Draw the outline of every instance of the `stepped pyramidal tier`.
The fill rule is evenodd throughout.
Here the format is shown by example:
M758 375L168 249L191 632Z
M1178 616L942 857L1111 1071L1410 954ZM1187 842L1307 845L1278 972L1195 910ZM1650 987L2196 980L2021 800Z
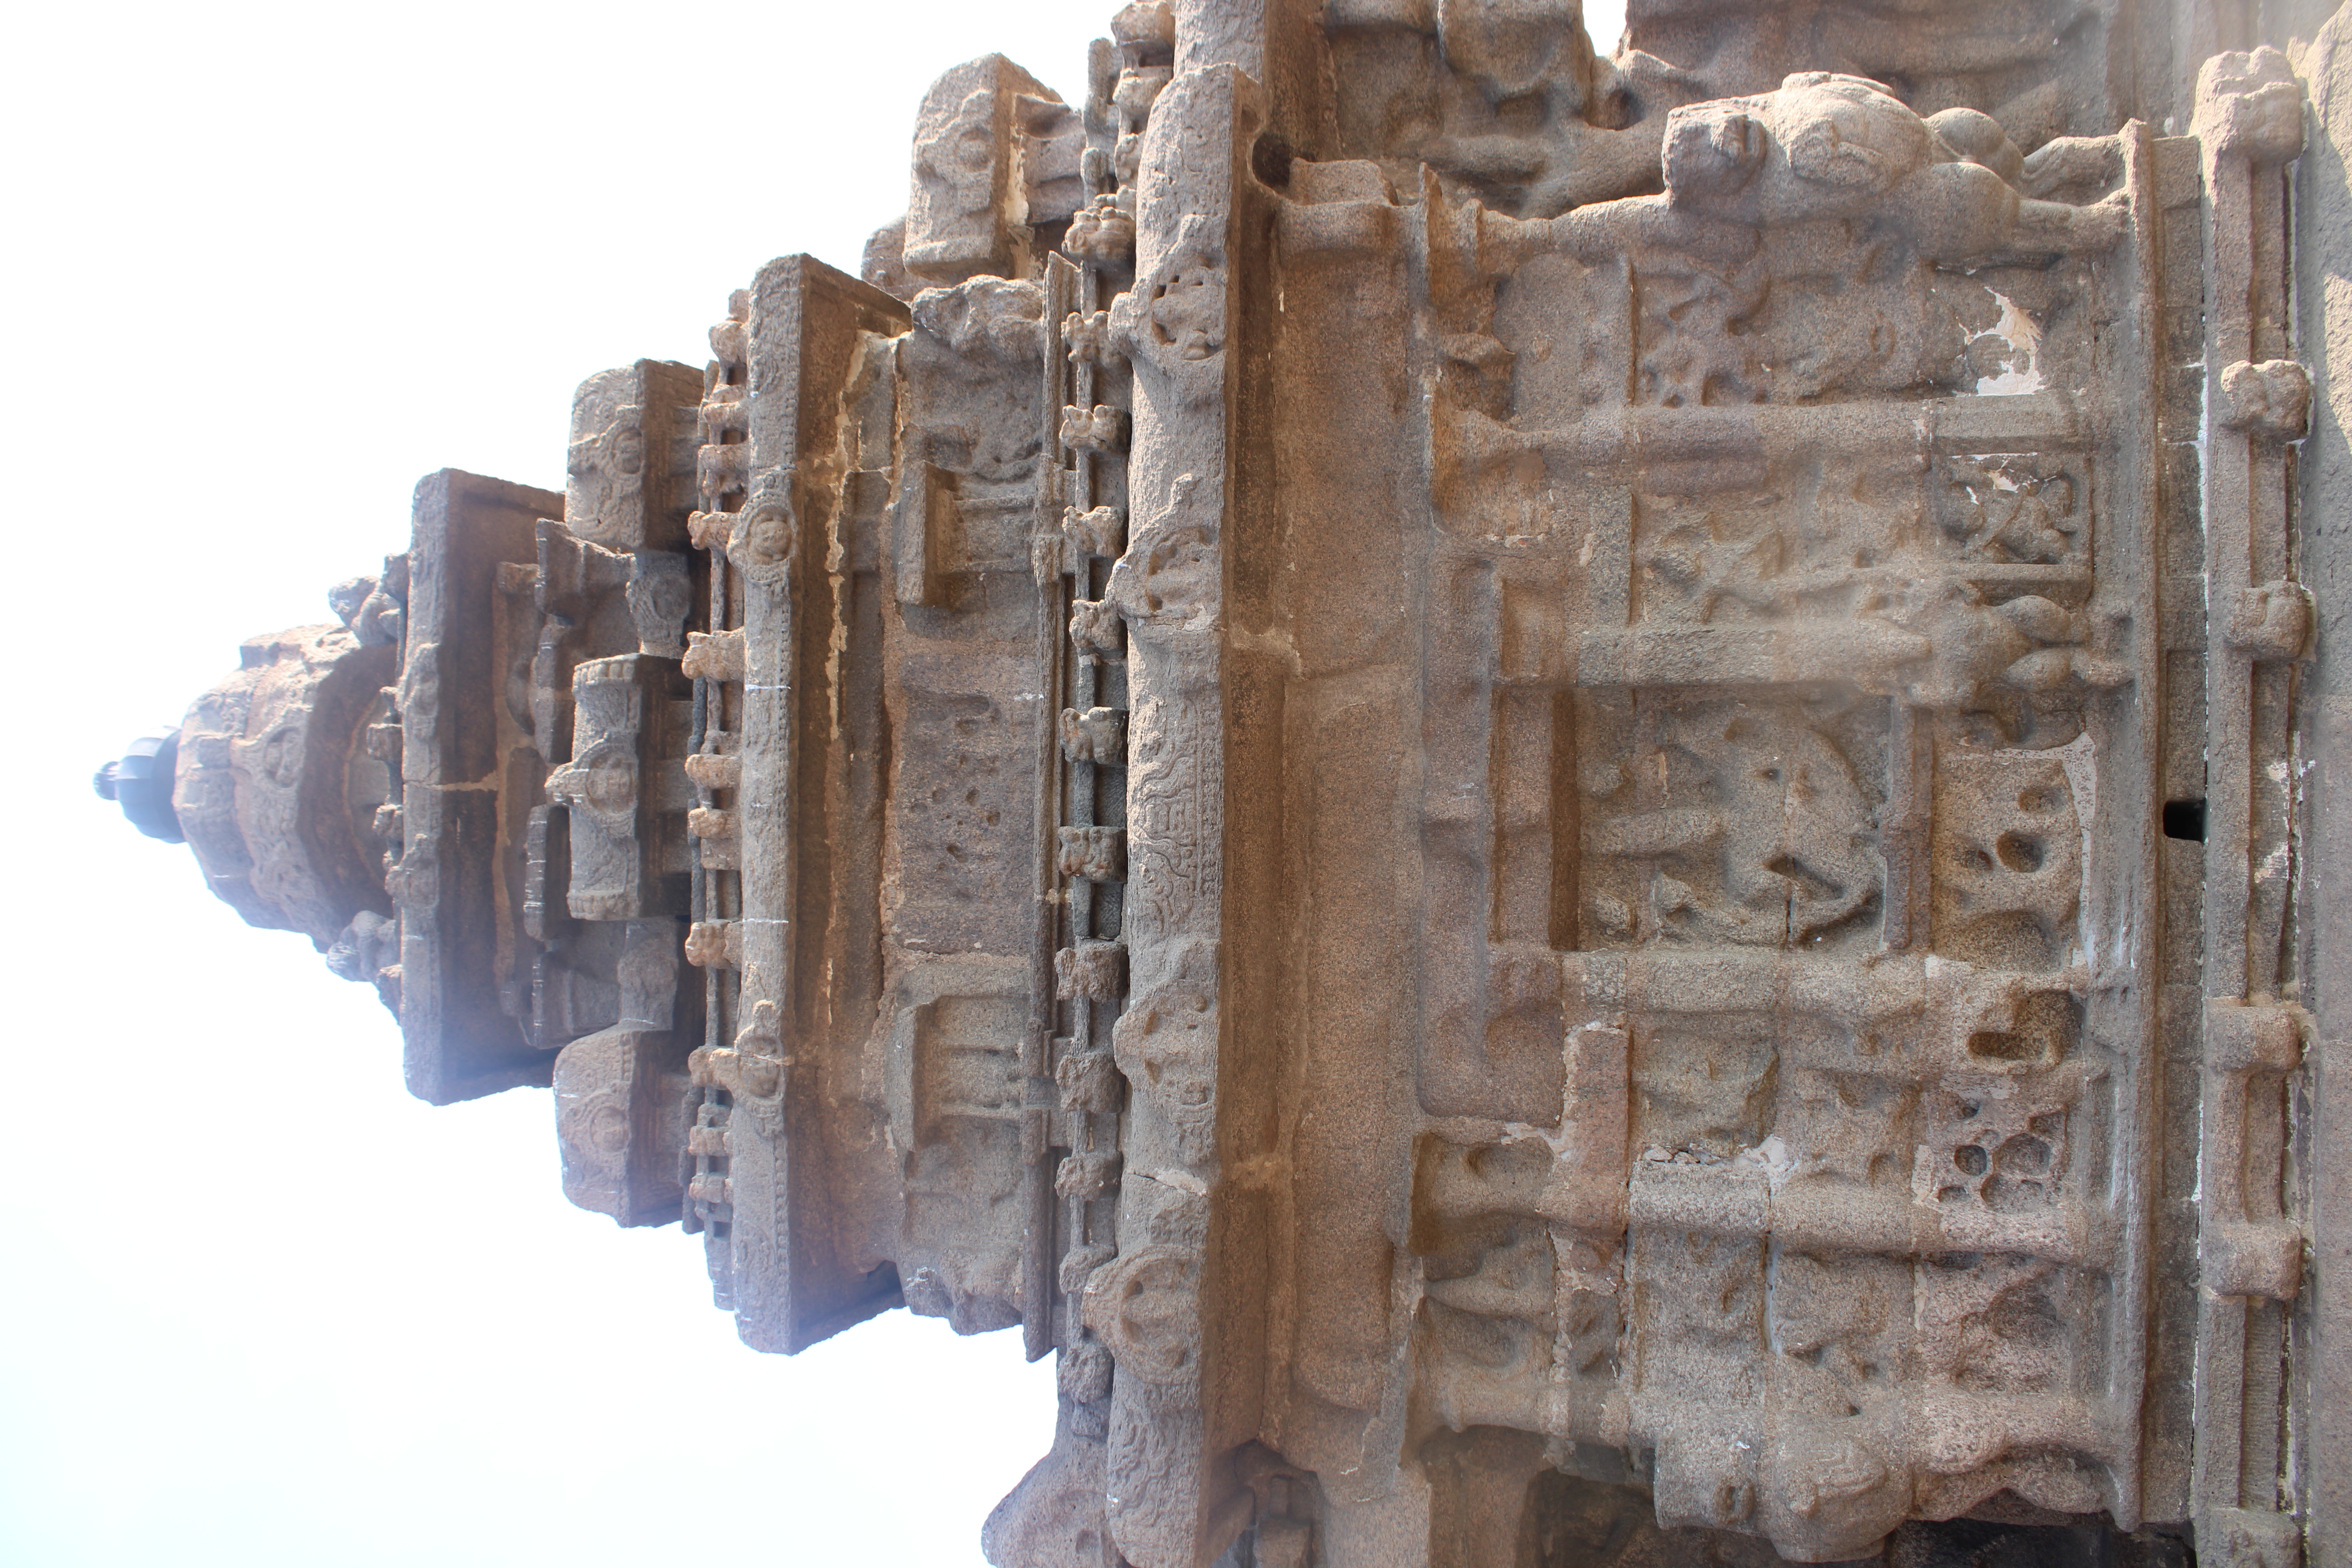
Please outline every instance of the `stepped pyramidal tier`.
M1146 0L1110 16L1078 104L993 55L947 70L920 105L904 219L874 236L858 278L789 255L719 301L707 366L640 360L580 386L562 494L447 470L418 486L409 550L331 592L333 620L245 643L237 669L99 776L134 827L188 847L213 889L252 925L299 931L397 1015L415 1095L548 1094L572 1202L691 1237L748 1346L787 1354L900 1306L1059 1364L1055 1441L984 1530L1003 1568L1723 1568L1794 1562L2274 1568L2352 1562L2352 15L2230 0L1633 0L1623 41L1600 53L1574 0Z

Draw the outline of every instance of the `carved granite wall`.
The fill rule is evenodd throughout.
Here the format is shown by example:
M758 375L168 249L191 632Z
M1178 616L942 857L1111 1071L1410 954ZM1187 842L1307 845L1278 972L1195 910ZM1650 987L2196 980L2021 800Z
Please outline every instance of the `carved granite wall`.
M984 1532L1005 1568L1463 1568L1806 1562L2284 1564L2345 1559L2335 911L2346 732L2336 698L2345 190L2336 20L2296 5L1634 2L1622 43L1598 50L1571 0L1145 0L1116 14L1076 106L996 56L948 71L920 106L905 218L875 235L861 279L789 256L730 300L706 370L644 361L583 384L562 497L449 473L425 483L411 552L336 594L343 626L259 640L176 737L176 816L215 886L249 921L303 929L400 1013L414 1089L433 1100L551 1083L569 1196L625 1224L682 1222L750 1345L789 1352L898 1304L1059 1360L1057 1439Z

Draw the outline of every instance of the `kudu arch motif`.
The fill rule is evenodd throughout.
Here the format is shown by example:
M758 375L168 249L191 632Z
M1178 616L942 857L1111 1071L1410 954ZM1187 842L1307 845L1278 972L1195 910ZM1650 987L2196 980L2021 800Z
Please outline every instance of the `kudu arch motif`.
M2290 338L2288 181L2305 142L2305 90L2284 56L2194 2L1633 0L1624 43L1597 55L1573 0L1171 0L1118 11L1076 107L997 56L942 76L916 126L909 206L851 278L802 256L767 265L713 330L708 368L644 361L582 385L562 495L446 471L420 486L412 549L332 595L340 622L247 643L241 669L100 780L147 831L186 837L215 889L253 923L300 930L399 1015L411 1089L431 1101L551 1086L568 1196L625 1225L682 1223L750 1345L790 1352L898 1304L1060 1357L1057 1441L986 1529L1005 1568L1954 1562L1999 1533L2138 1561L2285 1565L2302 1552L2303 1219L2287 1152L2306 1039L2291 742L2314 604L2293 573L2295 466L2314 394ZM2202 845L2160 832L2166 802L2202 802Z

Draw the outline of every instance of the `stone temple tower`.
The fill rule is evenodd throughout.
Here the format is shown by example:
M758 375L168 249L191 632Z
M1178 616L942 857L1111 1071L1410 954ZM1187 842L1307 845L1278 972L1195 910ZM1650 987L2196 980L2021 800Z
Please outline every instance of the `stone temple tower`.
M1598 51L1573 0L1147 0L1117 12L1075 106L997 56L941 76L915 126L908 209L850 277L803 256L772 261L728 303L704 368L642 360L581 386L562 494L446 471L419 485L410 550L330 595L336 621L246 643L237 670L99 779L142 832L186 842L213 889L252 924L300 931L399 1016L410 1089L428 1100L549 1089L572 1202L696 1237L747 1344L786 1353L899 1305L1059 1358L1057 1440L986 1531L1004 1568L1616 1568L1808 1563L2352 1563L2349 1247L2351 757L2344 651L2352 332L2352 18L2210 0L1633 0L1624 40Z

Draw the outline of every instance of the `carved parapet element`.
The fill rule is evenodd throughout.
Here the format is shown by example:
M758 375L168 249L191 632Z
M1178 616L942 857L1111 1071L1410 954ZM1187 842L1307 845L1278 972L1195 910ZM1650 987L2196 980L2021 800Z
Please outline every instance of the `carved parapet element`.
M584 542L618 551L675 549L685 541L687 520L698 499L695 422L702 391L701 378L688 365L641 360L630 367L602 373L583 383L574 398L563 514L570 530Z
M538 939L502 942L499 925L521 914L502 910L499 884L526 853L541 763L532 734L517 732L506 683L518 668L541 673L549 647L532 592L539 557L537 521L561 510L561 498L452 472L419 484L409 557L405 647L396 698L401 731L401 850L385 875L402 925L402 1022L410 1090L436 1103L528 1082L547 1083L553 1064L538 1021L583 1001L583 1034L609 1022L600 1003L573 987L571 969L541 967ZM532 692L528 712L549 714L550 704Z
M1080 132L1076 118L1055 93L1001 56L986 56L948 73L932 85L923 100L915 136L911 195L904 237L904 265L919 278L950 284L978 274L1019 276L1034 242L1033 225L1057 216L1066 219L1076 206Z
M695 1089L688 1073L687 1043L677 1034L679 957L674 923L659 921L631 923L625 931L617 972L620 1019L613 1026L564 1045L554 1064L553 1087L566 1196L581 1207L609 1215L623 1226L667 1224L678 1217L687 1177L687 1107Z
M247 670L198 703L175 759L186 800L178 815L221 890L250 919L307 931L338 975L373 984L401 1019L410 1089L436 1103L550 1080L560 1047L584 1036L635 1032L626 1054L670 1053L674 983L646 979L644 946L674 969L676 937L642 935L685 913L683 692L672 663L690 606L685 557L648 548L606 548L546 518L564 498L448 471L419 485L411 548L377 576L346 581L330 597L346 624L248 645ZM659 365L593 381L581 402L601 423L575 452L574 479L603 497L601 530L616 540L661 536L660 462L646 458L645 384L677 380ZM567 1122L567 1140L590 1204L633 1224L676 1216L677 1202L631 1174L628 1201L614 1195L615 1146ZM232 861L268 898L257 902L222 879Z
M819 1020L832 1009L870 1017L876 996L823 1002L823 979L803 973L803 925L828 933L820 972L838 972L859 931L873 931L879 894L874 772L879 716L871 689L854 705L826 689L825 660L862 670L878 657L872 629L845 623L803 566L830 564L822 539L835 529L870 538L890 490L856 464L892 419L887 371L887 342L910 324L899 301L803 257L772 262L755 279L729 344L739 351L741 395L742 500L724 534L706 525L712 581L730 584L701 633L689 633L682 669L701 684L701 743L682 773L696 793L687 828L698 842L702 921L727 921L723 939L698 938L712 1024L693 1068L698 1086L726 1097L725 1213L707 1222L715 1287L735 1309L740 1334L757 1348L792 1352L898 1301L899 1277L919 1299L913 1259L903 1277L873 1261L868 1242L815 1240L842 1186L880 1182L879 1171L835 1169L798 1085L824 1083L842 1048Z
M568 808L571 862L566 900L571 915L580 920L632 920L683 906L682 890L661 886L686 869L677 816L687 805L681 768L676 761L688 738L677 732L672 710L680 698L675 668L660 659L627 655L582 663L574 668L572 757L549 773L543 787L550 801Z

